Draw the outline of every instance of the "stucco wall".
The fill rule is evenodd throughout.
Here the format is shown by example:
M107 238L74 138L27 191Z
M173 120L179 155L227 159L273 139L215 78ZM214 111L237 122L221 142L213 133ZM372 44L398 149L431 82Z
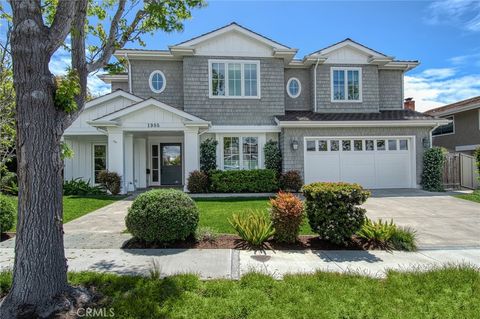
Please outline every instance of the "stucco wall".
M470 145L480 145L480 128L479 126L480 118L479 110L477 109L454 114L454 118L455 134L446 135L433 137L433 144L436 146L441 146L446 148L451 151L455 151L455 146Z
M209 90L208 61L209 57L196 56L194 57L185 57L183 66L184 86L184 110L203 119L210 121L215 125L248 125L273 124L275 115L284 115L284 67L283 60L271 58L249 58L249 60L260 60L261 99L219 98L209 99ZM242 58L233 57L224 59L230 59L241 60ZM216 57L215 58L222 59L222 57Z
M356 136L416 136L415 140L416 148L416 166L417 184L420 184L423 161L423 154L424 150L423 143L423 138L429 138L429 128L400 128L396 128L287 128L282 129L281 140L281 146L283 157L283 171L296 170L300 171L303 177L304 169L304 153L303 138L306 136L314 137L315 136L347 136L351 137ZM298 140L299 146L297 150L292 150L291 143L294 138Z

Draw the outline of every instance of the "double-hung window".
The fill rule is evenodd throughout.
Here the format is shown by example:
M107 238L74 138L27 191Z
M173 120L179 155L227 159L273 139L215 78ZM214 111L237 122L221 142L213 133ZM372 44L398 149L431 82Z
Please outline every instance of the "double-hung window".
M210 98L260 98L260 81L259 77L260 65L260 61L235 60L231 61L223 60L209 60L209 94Z
M361 68L356 67L352 67L344 68L333 67L331 70L331 98L332 102L362 102L362 85Z
M247 170L259 168L259 157L258 136L225 136L223 139L223 170L236 170L243 169Z

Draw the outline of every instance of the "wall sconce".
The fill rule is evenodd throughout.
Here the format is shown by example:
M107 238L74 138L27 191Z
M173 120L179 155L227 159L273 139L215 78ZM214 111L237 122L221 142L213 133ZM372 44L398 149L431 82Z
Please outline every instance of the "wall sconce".
M426 149L430 148L430 139L426 137L425 136L422 140L423 147Z
M293 138L291 142L291 148L296 151L296 149L297 151L299 146L298 142L296 138Z

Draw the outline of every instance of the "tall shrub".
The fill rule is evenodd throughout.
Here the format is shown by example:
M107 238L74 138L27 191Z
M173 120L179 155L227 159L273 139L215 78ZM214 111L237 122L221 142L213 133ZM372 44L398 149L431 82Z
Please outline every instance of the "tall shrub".
M479 183L480 181L480 147L479 147L475 150L474 154L476 161L477 168L479 177Z
M265 168L268 169L274 170L275 172L280 173L282 168L281 166L282 162L282 158L280 150L278 143L272 140L270 140L265 144L264 148L265 162Z
M276 241L285 242L290 242L292 243L296 241L299 234L301 225L304 217L304 209L302 201L297 197L290 193L282 192L280 191L275 198L270 199L270 215L275 231L274 237Z
M339 183L327 183L319 182L306 185L302 188L305 199L305 209L312 230L317 233L324 239L336 244L344 244L349 242L354 234L361 229L365 219L366 210L357 206L363 204L370 195L370 193L357 184Z
M115 172L105 170L98 172L98 176L97 178L100 184L108 191L113 195L116 195L120 193L121 189L121 178L119 174Z
M214 139L213 138L209 138L202 142L200 146L200 167L201 171L205 172L209 172L215 170L216 168L216 150L218 142Z
M444 190L443 185L443 170L445 159L445 152L443 148L437 147L432 147L424 152L423 163L423 167L422 178L421 183L424 190L431 191L439 192Z

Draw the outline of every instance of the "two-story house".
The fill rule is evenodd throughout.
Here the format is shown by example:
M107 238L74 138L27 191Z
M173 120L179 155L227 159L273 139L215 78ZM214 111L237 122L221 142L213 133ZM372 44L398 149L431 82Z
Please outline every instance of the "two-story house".
M116 50L115 56L127 62L128 73L102 76L104 81L111 84L112 92L88 102L83 113L65 133L64 138L73 148L75 156L65 162L65 179L82 178L95 184L98 171L105 169L118 172L123 178L123 191L162 185L184 185L191 171L199 169L199 148L202 141L209 138L217 139L217 167L223 170L264 168L263 147L268 140L278 141L283 155L283 170L299 170L307 183L317 181L338 181L357 182L368 188L415 188L419 185L424 149L430 146L432 128L449 122L403 108L403 75L418 65L418 61L400 61L348 39L314 52L301 59L295 59L296 50L234 23L208 33L172 46L167 50Z

